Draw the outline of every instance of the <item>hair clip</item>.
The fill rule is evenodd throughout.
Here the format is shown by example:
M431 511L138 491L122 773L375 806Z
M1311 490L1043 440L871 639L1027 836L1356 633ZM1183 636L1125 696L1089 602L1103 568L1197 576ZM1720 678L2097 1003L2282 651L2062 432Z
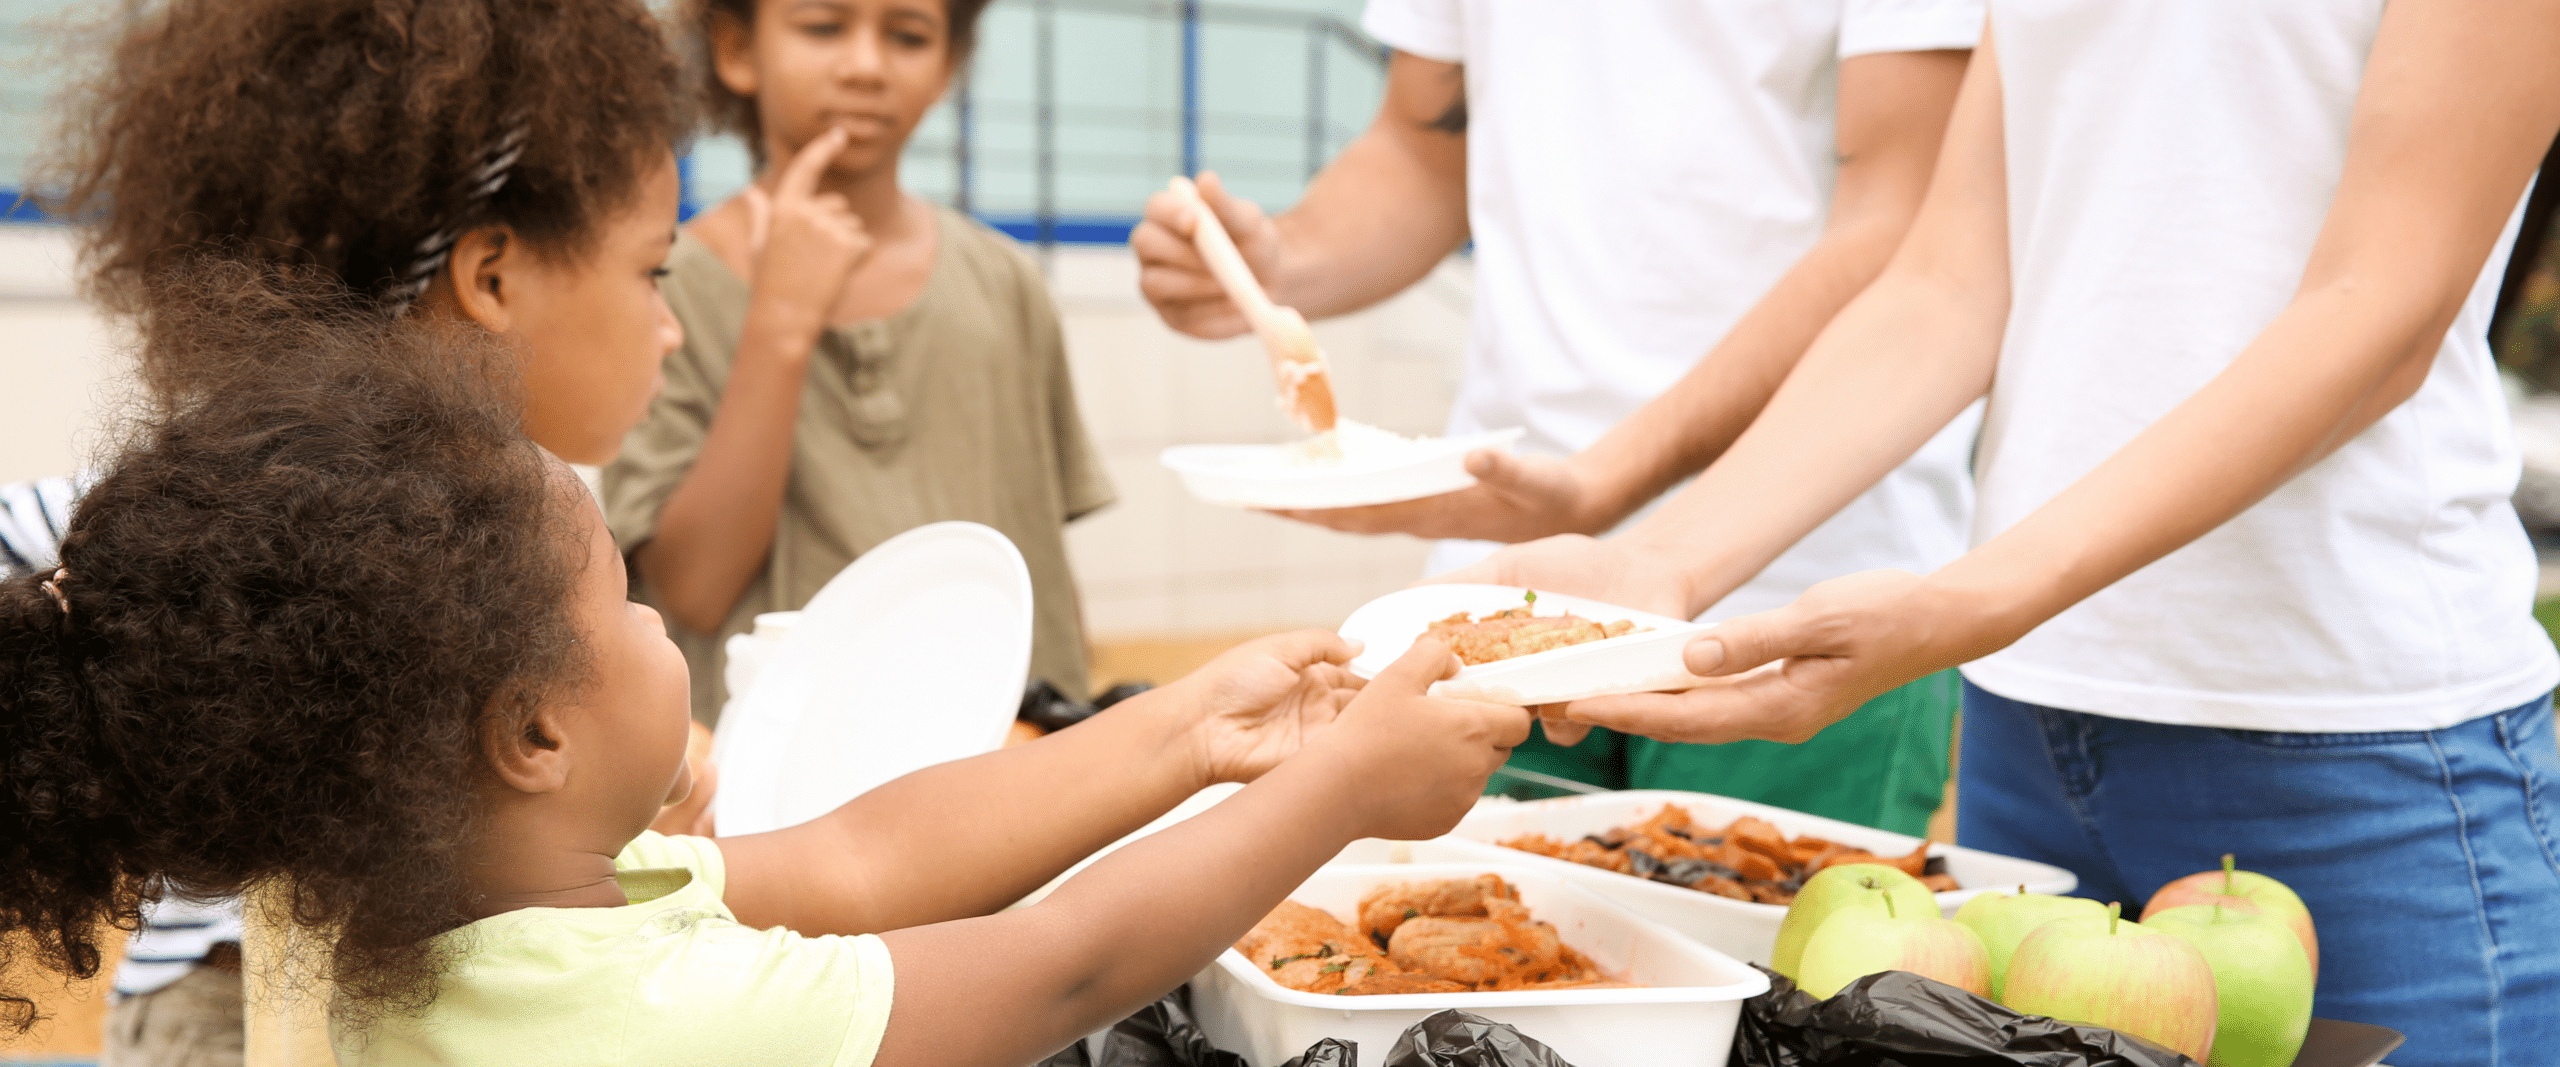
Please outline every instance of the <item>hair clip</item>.
M48 593L66 617L70 614L70 608L67 599L60 586L67 580L67 568L57 568L52 577L41 583L41 588Z

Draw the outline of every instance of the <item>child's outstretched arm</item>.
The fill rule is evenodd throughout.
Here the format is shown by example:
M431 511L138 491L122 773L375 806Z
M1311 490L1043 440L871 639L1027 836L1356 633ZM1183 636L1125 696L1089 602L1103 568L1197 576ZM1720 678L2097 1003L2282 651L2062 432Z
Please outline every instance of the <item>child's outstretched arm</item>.
M1253 780L1329 725L1360 684L1342 666L1357 650L1332 633L1310 630L1247 642L1178 682L1132 698L1081 724L1026 745L921 770L874 789L810 824L720 842L730 876L724 898L741 921L758 926L782 925L807 934L877 932L987 914L1020 899L1078 861L1139 828L1209 784Z
M1328 730L1254 784L1208 812L1130 845L1097 863L1033 908L885 933L896 971L892 1014L875 1062L880 1067L1015 1065L1031 1062L1138 1009L1199 971L1345 844L1358 837L1425 838L1444 832L1469 810L1488 776L1529 733L1526 710L1428 697L1426 687L1456 670L1457 662L1437 641L1423 641L1373 681Z

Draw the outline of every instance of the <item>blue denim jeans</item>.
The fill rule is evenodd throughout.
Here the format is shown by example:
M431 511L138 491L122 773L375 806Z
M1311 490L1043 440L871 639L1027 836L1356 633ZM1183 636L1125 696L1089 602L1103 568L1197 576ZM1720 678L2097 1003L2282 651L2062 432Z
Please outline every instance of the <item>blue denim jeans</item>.
M2390 1026L2409 1038L2388 1060L2397 1067L2545 1066L2560 1061L2560 758L2551 697L2441 730L2345 734L2278 733L2152 724L2019 703L1966 684L1963 709L1957 840L1970 847L2057 864L2080 875L2079 896L2123 902L2129 915L2168 880L2218 867L2222 852L2296 890L2312 911L2321 949L2315 1009L2318 1016Z

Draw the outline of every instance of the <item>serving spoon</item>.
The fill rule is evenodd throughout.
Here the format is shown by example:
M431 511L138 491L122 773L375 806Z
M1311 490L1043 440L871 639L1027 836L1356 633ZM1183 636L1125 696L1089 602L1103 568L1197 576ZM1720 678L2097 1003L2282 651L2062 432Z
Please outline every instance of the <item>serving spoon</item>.
M1175 176L1168 189L1192 208L1194 219L1193 242L1211 272L1267 349L1278 385L1280 407L1307 433L1321 433L1333 429L1337 417L1327 360L1303 317L1294 309L1274 304L1235 246L1229 234L1188 177Z

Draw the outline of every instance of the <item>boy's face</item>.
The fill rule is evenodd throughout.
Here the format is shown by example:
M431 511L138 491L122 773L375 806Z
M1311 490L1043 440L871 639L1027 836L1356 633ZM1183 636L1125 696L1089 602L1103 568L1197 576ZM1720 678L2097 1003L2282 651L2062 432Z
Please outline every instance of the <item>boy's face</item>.
M685 757L690 731L690 697L688 668L655 609L629 600L624 560L593 500L573 474L562 467L553 479L586 532L585 560L579 574L573 611L580 636L589 645L589 675L577 693L564 703L575 703L570 729L579 734L577 751L599 754L590 796L618 823L627 821L632 836L648 825L664 805L682 801L694 785Z
M839 175L860 175L894 161L904 143L947 87L952 71L945 7L942 0L759 0L752 31L726 23L715 28L713 44L719 75L731 90L755 99L766 142L766 159L779 166L826 129L842 125L852 137L833 167Z

